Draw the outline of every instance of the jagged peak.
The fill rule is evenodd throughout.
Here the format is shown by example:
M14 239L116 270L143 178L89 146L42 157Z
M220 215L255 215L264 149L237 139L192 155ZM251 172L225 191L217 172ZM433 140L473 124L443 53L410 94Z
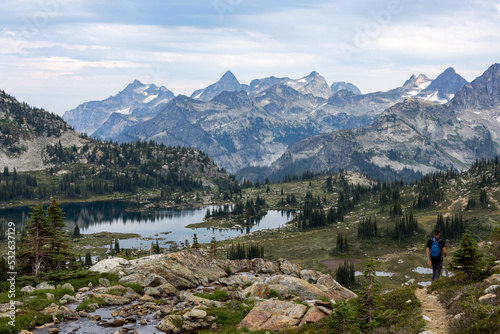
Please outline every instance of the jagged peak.
M219 81L235 81L239 83L239 82L233 73L229 70L227 71L226 71L224 75L221 77Z

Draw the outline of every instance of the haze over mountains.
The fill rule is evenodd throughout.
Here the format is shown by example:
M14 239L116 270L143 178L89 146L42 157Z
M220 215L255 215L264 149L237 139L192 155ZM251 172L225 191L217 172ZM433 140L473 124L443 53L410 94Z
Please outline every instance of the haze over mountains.
M450 67L433 81L424 75L413 76L401 86L386 92L359 94L359 89L350 83L336 82L329 86L324 78L315 71L300 79L270 77L252 80L249 85L241 84L231 72L227 71L218 82L196 91L190 97L176 96L164 87L143 84L136 81L121 92L103 101L88 102L66 112L63 118L77 130L104 139L110 139L120 142L127 142L139 140L152 140L169 145L191 146L204 151L220 165L232 173L248 167L258 167L267 168L293 145L309 137L341 130L360 128L371 124L385 110L409 97L441 103L445 103L452 99L457 90L468 82ZM250 177L244 173L239 173L243 176Z

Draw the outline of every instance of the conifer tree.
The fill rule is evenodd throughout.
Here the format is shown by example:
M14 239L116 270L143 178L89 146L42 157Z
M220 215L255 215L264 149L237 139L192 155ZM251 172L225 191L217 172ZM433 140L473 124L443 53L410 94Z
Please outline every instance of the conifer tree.
M50 239L51 227L48 222L42 205L31 207L30 218L25 228L26 230L26 236L20 248L22 250L19 254L20 261L19 262L22 267L21 270L26 270L36 276L37 276L43 266L43 263L48 263L50 260L50 248L43 247L48 244Z
M200 248L200 246L198 242L198 239L197 234L194 234L193 239L193 243L191 247L191 248L198 249Z
M50 226L51 259L53 268L57 269L61 269L64 263L74 256L70 250L69 239L67 234L61 229L66 226L64 222L64 214L58 202L53 198L50 205L47 209L47 220Z
M482 270L484 266L483 258L484 254L479 251L477 243L472 237L471 233L468 231L466 231L463 236L458 250L454 254L451 261L451 268L456 271L463 272L465 275L467 280L471 281L477 279L481 279Z

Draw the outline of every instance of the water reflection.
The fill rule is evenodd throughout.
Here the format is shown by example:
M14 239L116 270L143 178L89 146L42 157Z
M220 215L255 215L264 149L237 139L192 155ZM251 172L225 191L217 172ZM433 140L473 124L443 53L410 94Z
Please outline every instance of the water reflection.
M125 201L108 201L106 202L80 203L62 204L61 207L65 213L66 229L72 232L77 223L82 233L112 232L131 233L138 233L142 238L161 239L163 243L170 241L180 242L191 241L194 233L197 234L199 242L210 242L213 236L218 240L234 237L241 234L264 229L276 228L284 225L293 218L293 211L269 211L267 215L252 220L252 224L247 226L242 224L240 228L228 230L208 228L190 229L184 227L190 224L202 222L208 207L193 209L185 209L181 210L173 209L161 210L150 212L136 212L128 211L132 205ZM7 221L13 221L19 229L29 220L29 207L9 209L0 210L0 216ZM137 239L120 240L120 246L126 248L131 247L148 246L151 241L145 241Z

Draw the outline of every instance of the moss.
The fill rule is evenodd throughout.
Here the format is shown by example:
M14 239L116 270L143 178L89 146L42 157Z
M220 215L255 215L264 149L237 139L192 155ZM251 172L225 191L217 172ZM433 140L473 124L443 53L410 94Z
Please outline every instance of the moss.
M196 296L207 299L217 301L225 301L229 299L227 291L223 290L217 290L212 293L208 294L204 293L198 293L194 295Z

